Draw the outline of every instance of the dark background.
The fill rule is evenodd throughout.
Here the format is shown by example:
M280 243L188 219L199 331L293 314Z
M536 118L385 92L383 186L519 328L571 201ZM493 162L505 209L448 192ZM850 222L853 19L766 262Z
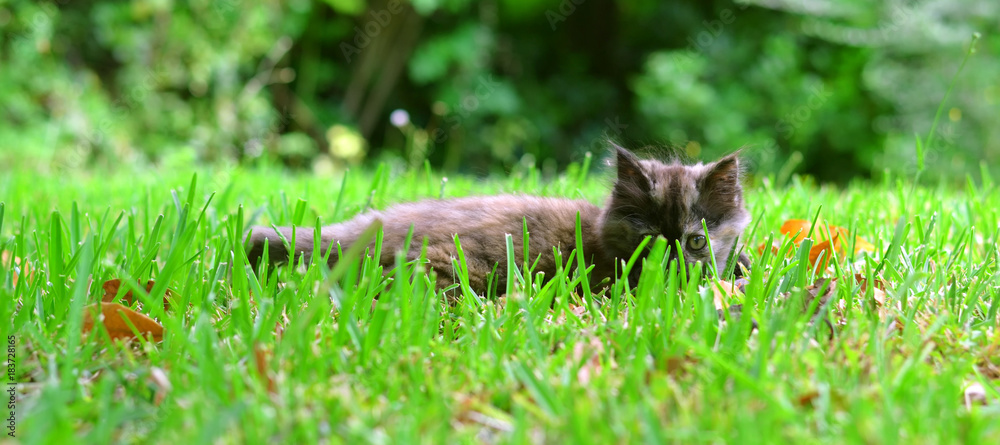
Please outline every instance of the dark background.
M656 146L697 158L711 158L741 147L756 172L798 171L827 182L877 177L887 168L904 175L916 173L915 136L926 137L938 107L977 30L983 35L944 108L937 132L927 149L928 175L954 182L978 176L981 163L993 170L1000 159L1000 39L1000 3L994 0L940 1L732 1L466 0L360 1L356 0L84 1L14 1L0 5L0 162L12 166L55 171L136 165L219 164L275 164L322 173L360 163L384 161L479 174L500 173L520 164L536 164L552 171L583 158L584 152L603 153L609 138L633 148Z

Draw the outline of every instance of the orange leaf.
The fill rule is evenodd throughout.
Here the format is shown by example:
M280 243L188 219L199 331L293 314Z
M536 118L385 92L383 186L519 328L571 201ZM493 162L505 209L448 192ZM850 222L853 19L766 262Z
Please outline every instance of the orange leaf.
M780 228L780 232L790 237L793 237L795 245L799 245L802 240L806 238L810 228L810 223L808 220L796 219L791 219L784 222Z
M761 244L760 244L758 248L757 248L759 256L763 256L763 253L767 247L767 243L763 243ZM772 254L777 255L778 253L778 247L774 245L771 245L771 250Z
M23 274L30 280L33 275L30 270L29 263L25 262L22 266L22 260L18 257L14 257L7 251L3 251L0 255L0 262L6 266L11 267L12 271L12 286L16 287L19 279L19 275Z
M830 235L833 239L827 239L825 231L817 231L814 238L818 242L810 250L809 256L811 264L815 267L821 254L823 254L823 259L818 269L823 270L828 266L835 250L839 259L846 257L846 240L849 234L847 229L837 226L828 226ZM874 251L874 246L860 237L855 237L855 252L866 251ZM785 225L782 225L782 232L785 233ZM792 221L804 221L802 220L789 220L786 225ZM797 237L796 245L801 240Z
M820 255L822 254L822 260L817 270L823 270L827 267L832 256L832 250L831 241L827 240L814 245L810 250L809 255L810 264L815 268L818 260L820 259Z
M808 220L796 219L791 219L784 222L780 229L781 233L793 238L795 244L799 245L801 241L807 237L810 227L810 223ZM847 238L850 232L845 228L839 226L827 225L830 237L835 241L839 238ZM817 226L813 231L812 238L818 242L821 242L830 239L827 235L828 231L823 229L823 223L818 222ZM860 237L856 237L855 246L856 252L861 251L874 251L874 245ZM843 248L835 245L835 246L841 254Z
M836 238L839 236L846 236L849 234L848 230L840 226L828 225L829 232L832 237ZM821 230L819 232L822 239L826 239L826 232Z
M129 308L117 303L109 303L101 302L99 307L100 313L98 321L107 331L111 339L131 339L137 336L129 325L130 322L140 334L149 336L156 342L162 341L163 333L163 327L154 320ZM95 325L93 314L97 309L97 305L90 305L84 308L83 333L89 333Z
M845 243L851 233L845 228L837 226L829 226L830 234L834 237L835 243L839 243L842 238ZM855 253L862 251L868 251L870 252L875 250L875 246L870 243L866 240L860 237L855 237L854 248L855 246ZM838 250L838 253L845 253L845 247L834 244ZM825 232L821 232L821 237L816 239L826 239Z
M862 251L875 252L875 246L866 240L860 237L856 237L855 242L855 253Z
M815 400L819 398L820 395L818 391L813 390L800 395L797 399L798 405L802 407L812 407Z
M776 244L772 244L770 249L772 254L783 258L791 255L794 250L795 245L791 244L787 245L783 251L782 251L780 246ZM768 246L765 244L761 244L757 249L759 255L763 256L764 251Z
M722 280L718 280L715 284L711 284L710 287L713 293L713 299L715 307L720 310L729 307L734 303L730 300L738 300L740 295L742 295L740 288L734 283Z
M102 286L104 290L104 296L102 297L102 301L108 303L112 302L115 298L121 286L121 279L113 279L105 282ZM126 294L122 296L121 300L126 302L129 305L133 304L134 300L133 292L130 289ZM167 289L164 295L163 301L164 305L164 310L169 310L170 306L168 298L173 295L169 288ZM155 284L154 280L148 280L145 287L147 292L151 292Z

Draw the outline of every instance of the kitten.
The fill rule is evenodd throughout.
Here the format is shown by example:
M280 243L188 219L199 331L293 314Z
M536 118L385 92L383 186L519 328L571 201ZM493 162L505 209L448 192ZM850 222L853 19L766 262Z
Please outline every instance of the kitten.
M347 221L322 227L320 245L325 253L332 242L339 242L345 251L371 224L382 224L383 246L380 263L388 269L393 267L396 252L405 248L407 261L419 258L422 238L427 240L427 260L437 273L437 287L442 288L457 282L452 261L457 255L453 235L458 234L466 258L470 287L480 295L486 292L488 274L496 270L495 283L506 283L507 252L505 234L512 234L516 263L523 263L522 229L525 219L529 235L529 260L538 261L536 270L551 278L556 271L552 247L559 247L565 259L575 247L575 215L580 214L584 257L594 266L590 281L598 285L606 279L614 280L624 261L629 259L645 236L664 236L672 247L679 241L685 262L711 264L713 254L719 270L723 270L731 259L738 238L751 219L744 207L738 158L733 154L709 164L686 165L641 159L626 149L615 146L617 177L609 199L603 208L582 200L510 195L420 201L396 205L382 211L369 211ZM269 247L268 257L273 262L288 261L288 249L272 227L256 226L251 228L249 261L256 266L263 254L265 239ZM313 247L313 230L302 228L296 231L295 255L311 255ZM291 227L278 227L285 239L292 243ZM413 229L413 241L409 247L403 245L411 225ZM710 252L702 224L704 218L712 248ZM337 261L335 246L329 260L331 265ZM637 275L630 277L630 283L636 284Z

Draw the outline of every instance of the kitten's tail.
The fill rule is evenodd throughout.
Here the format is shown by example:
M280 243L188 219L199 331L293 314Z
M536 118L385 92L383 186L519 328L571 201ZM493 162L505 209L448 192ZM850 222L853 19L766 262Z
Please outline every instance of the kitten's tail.
M264 226L251 226L250 244L247 253L247 258L250 265L255 268L259 266L263 258L266 244L268 260L270 264L288 263L290 259L289 250L290 244L294 246L295 260L302 256L308 263L314 247L313 238L313 231L306 227L297 228L293 233L292 227L279 227L275 228Z

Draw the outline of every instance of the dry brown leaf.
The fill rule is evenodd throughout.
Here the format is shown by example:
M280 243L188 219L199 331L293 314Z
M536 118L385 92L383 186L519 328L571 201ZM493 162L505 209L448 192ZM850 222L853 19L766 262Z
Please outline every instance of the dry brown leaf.
M129 308L117 303L108 303L102 302L97 305L90 305L84 308L83 330L85 334L90 332L94 326L93 313L99 309L100 313L98 321L107 331L110 339L131 339L136 337L135 333L126 321L130 322L140 334L150 337L156 342L162 341L163 333L163 327L154 320Z
M991 380L996 380L1000 379L1000 361L996 360L996 357L1000 357L1000 342L996 341L1000 338L1000 332L995 332L989 344L981 349L978 362L976 366L979 373L984 377Z
M819 297L823 298L822 303L825 303L834 293L837 285L845 285L852 289L855 284L861 284L859 291L862 297L868 292L867 285L861 274L855 274L855 277L843 277L839 279L831 279L829 286L830 289L821 296L817 294L818 288L825 280L819 279L814 285L807 288L812 298ZM888 310L885 306L886 302L886 293L883 291L884 287L882 280L874 280L875 284L871 289L872 295L872 299L879 310L879 313L883 318L888 316ZM839 300L836 307L843 313L846 309L846 300ZM895 329L901 329L901 326L891 327L887 331L891 332ZM842 283L847 279L847 284Z
M886 295L881 289L875 288L873 291L873 298L877 304L877 305L881 307L885 305Z
M108 303L113 302L121 286L121 279L113 279L105 282L102 286L104 293L101 301ZM163 298L164 310L169 310L170 306L168 297L172 296L172 291L168 288L166 290ZM134 297L133 293L130 289L127 293L122 296L121 300L126 302L128 305L132 305L134 301ZM146 293L151 292L155 284L154 280L149 280L146 284Z
M281 340L283 336L285 329L285 325L289 323L289 320L286 314L282 313L281 318L276 323L274 331L275 336L277 340Z
M886 295L885 291L886 287L884 281L880 279L874 279L871 284L871 289L873 299L879 307L883 306L885 303ZM863 295L867 294L870 286L867 280L863 274L857 273L852 277L846 278L849 281L853 279L853 283L849 286L857 285L861 286L859 292Z
M903 325L897 318L891 318L883 333L883 337L887 339L894 334L903 332Z
M700 363L699 360L688 355L683 355L681 356L670 356L658 361L658 367L663 369L668 375L678 376L686 374L690 368Z
M819 392L815 390L812 390L800 395L797 399L797 404L802 407L812 407L814 402L819 396Z
M819 298L820 300L817 307L827 304L830 298L835 295L837 285L836 280L827 280L819 278L811 285L805 288L809 297L804 302L806 308L809 307L814 299ZM820 295L820 291L824 292Z
M510 432L514 429L512 425L493 404L489 393L473 393L469 394L455 393L451 395L454 400L454 416L451 422L454 428L472 425L485 428L481 429L477 437L482 438L483 432ZM491 443L494 441L486 441Z
M855 283L859 284L863 291L867 291L869 284L865 275L857 272L854 276ZM885 283L882 279L875 278L871 284L878 290L883 292L887 291Z
M259 376L267 380L267 389L270 394L276 394L276 385L272 375L269 371L268 363L272 354L259 344L255 344L253 349L255 366Z

